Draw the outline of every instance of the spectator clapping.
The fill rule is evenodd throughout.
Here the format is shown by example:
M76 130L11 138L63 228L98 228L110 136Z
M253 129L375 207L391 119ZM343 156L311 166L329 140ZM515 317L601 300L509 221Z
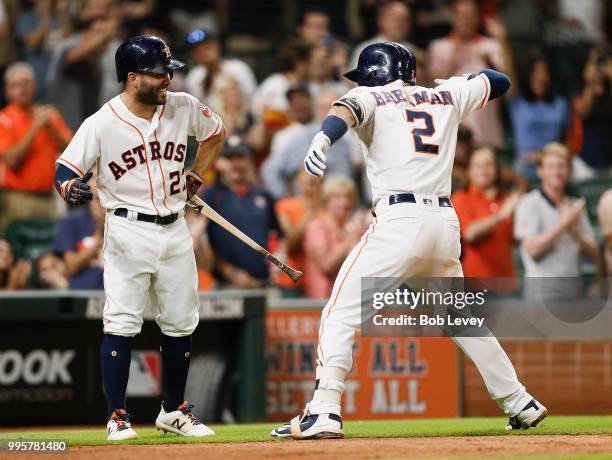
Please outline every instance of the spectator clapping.
M545 146L539 159L537 172L541 182L541 188L528 193L520 200L516 212L514 231L515 238L521 242L521 254L526 277L575 277L580 275L580 261L582 253L593 261L597 259L597 249L593 231L585 211L585 198L573 199L566 195L565 188L570 178L571 161L567 148L556 142Z
M53 181L56 158L72 137L72 133L57 110L52 106L37 104L35 100L36 87L35 74L30 64L18 62L8 67L5 78L6 92L9 105L0 111L0 203L2 211L0 215L0 236L10 221L14 220L38 218L54 218L56 214L55 202L53 194L54 186Z
M32 269L32 265L30 261L24 260L19 260L15 261L14 255L10 245L5 239L0 239L0 290L19 290L24 289L28 286L28 282Z
M460 221L464 256L462 261L464 276L469 277L511 277L515 275L515 271L512 254L513 235L512 230L512 217L520 195L516 192L509 195L501 190L500 168L494 152L486 147L473 152L470 156L468 170L468 187L453 194L452 201Z
M304 232L304 238L303 247L305 255L305 296L312 298L327 298L331 293L334 280L345 258L359 240L370 221L370 214L363 210L358 210L353 213L357 198L355 185L351 180L344 177L329 178L323 187L322 198L322 211L317 217L308 223Z

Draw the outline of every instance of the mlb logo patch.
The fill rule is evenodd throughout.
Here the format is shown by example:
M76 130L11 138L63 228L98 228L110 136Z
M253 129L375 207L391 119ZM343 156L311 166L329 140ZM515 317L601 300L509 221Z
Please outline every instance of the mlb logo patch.
M428 206L433 206L433 201L431 199L427 198L423 198L423 203Z
M132 351L129 375L130 377L128 382L126 395L137 397L156 397L161 395L161 357L159 352L150 350L145 351Z

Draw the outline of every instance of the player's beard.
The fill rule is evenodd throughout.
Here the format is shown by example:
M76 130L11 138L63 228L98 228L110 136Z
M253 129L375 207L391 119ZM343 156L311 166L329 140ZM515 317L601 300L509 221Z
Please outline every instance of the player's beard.
M161 105L165 104L167 98L166 94L161 94L157 91L164 88L149 85L142 83L139 88L136 94L136 98L140 103L150 105Z

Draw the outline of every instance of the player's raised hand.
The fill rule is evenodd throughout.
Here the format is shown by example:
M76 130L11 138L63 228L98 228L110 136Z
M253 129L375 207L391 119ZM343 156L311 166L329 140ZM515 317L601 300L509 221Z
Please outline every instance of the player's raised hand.
M331 144L330 139L322 132L318 132L313 138L304 161L304 166L307 173L312 176L319 177L323 176L326 168L326 153Z
M67 203L78 206L92 199L93 195L87 182L91 179L93 172L90 171L81 178L76 178L66 181L59 186L58 190L61 196Z

